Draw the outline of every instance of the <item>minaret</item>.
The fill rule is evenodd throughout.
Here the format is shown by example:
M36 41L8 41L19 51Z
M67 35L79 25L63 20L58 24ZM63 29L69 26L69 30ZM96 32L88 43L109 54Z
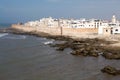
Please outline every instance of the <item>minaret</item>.
M116 16L114 14L112 17L112 23L116 23Z

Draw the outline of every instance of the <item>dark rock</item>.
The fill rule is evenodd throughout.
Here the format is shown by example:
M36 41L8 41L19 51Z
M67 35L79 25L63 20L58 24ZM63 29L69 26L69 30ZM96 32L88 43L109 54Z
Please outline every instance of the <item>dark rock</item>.
M93 50L89 47L90 48L83 48L76 50L71 53L72 55L76 55L89 56L98 57L99 56L97 52Z
M111 75L120 75L120 70L117 70L116 68L109 66L107 66L102 69L101 70L103 73L107 73Z
M93 52L90 53L89 56L98 57L100 55L98 53L93 51Z
M113 53L109 52L105 52L101 55L107 59L120 59L120 53Z

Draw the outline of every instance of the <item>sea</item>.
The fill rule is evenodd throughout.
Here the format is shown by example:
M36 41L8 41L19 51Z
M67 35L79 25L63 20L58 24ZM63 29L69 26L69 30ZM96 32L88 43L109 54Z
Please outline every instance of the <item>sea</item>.
M107 65L109 65L120 69L120 61L118 60L110 60L106 59L101 56L97 57L92 57L74 56L69 53L72 51L72 50L68 48L63 51L56 51L56 48L51 47L50 48L49 43L53 44L57 43L61 43L63 41L56 41L52 39L48 39L40 37L31 36L25 35L18 35L7 33L0 33L0 80L120 80L120 76L115 76L109 75L105 73L102 73L100 70ZM1 28L8 27L11 25L2 26L0 25Z

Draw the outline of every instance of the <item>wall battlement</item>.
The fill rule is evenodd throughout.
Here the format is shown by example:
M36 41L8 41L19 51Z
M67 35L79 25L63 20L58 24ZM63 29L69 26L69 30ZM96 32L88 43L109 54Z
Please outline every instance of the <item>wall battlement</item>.
M83 34L98 34L98 28L68 28L54 27L33 27L21 25L14 24L13 26L12 24L12 28L20 30L27 32L35 31L38 32L42 32L47 33L53 35L57 35L70 36L77 36Z

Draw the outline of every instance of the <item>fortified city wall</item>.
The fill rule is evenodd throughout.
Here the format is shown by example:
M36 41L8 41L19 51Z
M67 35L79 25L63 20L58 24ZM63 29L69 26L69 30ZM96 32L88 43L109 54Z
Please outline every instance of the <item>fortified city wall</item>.
M12 25L12 28L20 30L27 32L35 31L38 32L43 32L48 33L52 35L61 35L61 34L65 36L76 36L84 34L97 34L98 32L98 28L68 28L54 27L32 27L20 25Z

